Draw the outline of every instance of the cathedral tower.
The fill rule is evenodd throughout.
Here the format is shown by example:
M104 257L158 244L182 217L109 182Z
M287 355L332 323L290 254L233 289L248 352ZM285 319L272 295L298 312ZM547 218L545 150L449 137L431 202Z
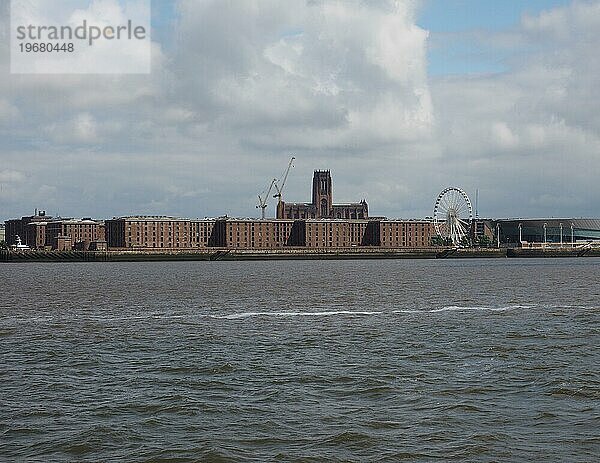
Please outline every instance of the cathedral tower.
M316 214L317 218L327 218L331 217L333 204L332 197L332 181L330 171L315 171L313 178L312 203L316 210Z

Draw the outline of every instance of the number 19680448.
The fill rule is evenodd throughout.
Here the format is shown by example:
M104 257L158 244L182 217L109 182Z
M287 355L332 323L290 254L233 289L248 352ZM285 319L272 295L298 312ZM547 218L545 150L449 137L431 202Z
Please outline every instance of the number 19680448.
M20 52L29 53L35 53L58 52L66 52L70 53L74 52L74 43L20 43L19 46Z

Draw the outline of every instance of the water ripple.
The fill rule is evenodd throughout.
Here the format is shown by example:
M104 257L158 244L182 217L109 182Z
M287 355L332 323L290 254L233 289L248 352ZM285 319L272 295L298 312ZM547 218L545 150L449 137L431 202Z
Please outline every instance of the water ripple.
M600 308L597 284L600 274L600 259L513 262L484 260L475 262L365 261L321 262L201 262L60 264L19 264L0 266L0 385L0 461L256 462L541 461L595 462L600 451L598 428L600 393ZM568 275L576 275L579 286L575 293Z

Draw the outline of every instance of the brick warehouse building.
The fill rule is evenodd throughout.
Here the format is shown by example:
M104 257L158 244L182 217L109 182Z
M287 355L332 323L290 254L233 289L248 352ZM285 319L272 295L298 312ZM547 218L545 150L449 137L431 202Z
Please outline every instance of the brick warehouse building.
M105 248L104 227L103 222L90 219L68 219L56 218L46 215L45 211L36 211L36 215L7 220L5 224L7 245L16 245L16 236L20 237L23 244L34 250L70 250L74 249L81 250L93 250Z
M105 226L103 222L94 220L90 218L82 219L61 219L50 221L46 224L45 237L45 247L49 249L62 251L79 250L85 251L92 250L106 250L105 231Z
M378 240L380 246L384 248L419 248L431 246L431 240L436 234L435 228L433 222L425 220L412 220L408 221L398 220L386 220L380 222L380 236Z
M132 216L116 218L105 221L107 243L110 248L133 249L142 249L146 250L155 249L197 249L212 246L215 220L195 220L162 216Z
M298 240L295 238L296 234L294 227L295 222L292 220L266 220L244 219L226 219L224 220L218 220L215 225L214 245L228 248L255 249L275 249L287 246L296 246Z
M45 236L46 224L52 220L52 216L47 216L45 211L37 211L31 216L24 216L19 219L10 219L5 222L5 238L6 244L10 246L16 244L16 237L19 236L23 244L28 246L32 249L44 249L46 240Z
M212 247L250 249L272 249L292 245L290 239L294 221L244 219L191 219L156 216L117 217L106 221L106 235L109 248L124 249L155 250L165 249L182 250L192 250Z
M155 250L197 250L209 248L244 249L280 249L286 247L311 248L353 248L366 246L388 248L416 248L429 247L435 232L433 222L425 220L347 219L268 219L264 220L228 218L206 219L192 219L148 216L114 218L103 222L90 219L53 219L46 217L48 221L31 221L28 216L24 227L20 218L6 221L7 233L24 233L24 243L33 249L61 250L96 250L113 249L150 251Z
M308 248L352 248L366 246L388 248L420 248L430 246L431 239L435 234L433 223L429 221L411 221L374 219L366 220L310 219L306 220L248 219L225 218L211 219L190 219L167 217L122 217L105 221L107 246L111 249L134 250L196 250L210 248L269 250L287 247Z
M287 203L280 201L277 208L278 219L243 219L224 217L213 219L192 219L163 216L136 216L118 217L102 222L89 219L52 219L43 213L7 221L7 242L9 234L21 236L24 243L34 249L71 250L89 250L176 251L192 251L210 248L260 250L280 249L286 247L321 249L337 249L363 247L402 248L421 248L430 246L435 232L433 222L425 220L390 220L379 217L369 217L367 203L333 204L331 171L314 171L311 203Z
M277 210L277 219L368 219L368 206L365 199L358 203L340 204L333 204L332 180L331 175L329 170L325 171L315 171L313 176L312 195L312 203L287 203L282 201L278 203Z

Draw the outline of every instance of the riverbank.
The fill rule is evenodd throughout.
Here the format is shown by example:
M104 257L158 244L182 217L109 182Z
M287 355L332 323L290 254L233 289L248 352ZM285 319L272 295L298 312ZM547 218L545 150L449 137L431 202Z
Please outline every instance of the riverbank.
M391 249L369 248L333 249L289 249L267 250L211 249L188 251L100 251L96 252L74 251L0 251L0 262L84 262L121 261L125 262L138 261L182 261L186 260L209 261L232 260L316 260L369 259L452 259L475 258L543 258L572 257L600 257L600 248L538 248L534 249L522 248L473 248L465 249L432 247L417 249Z

